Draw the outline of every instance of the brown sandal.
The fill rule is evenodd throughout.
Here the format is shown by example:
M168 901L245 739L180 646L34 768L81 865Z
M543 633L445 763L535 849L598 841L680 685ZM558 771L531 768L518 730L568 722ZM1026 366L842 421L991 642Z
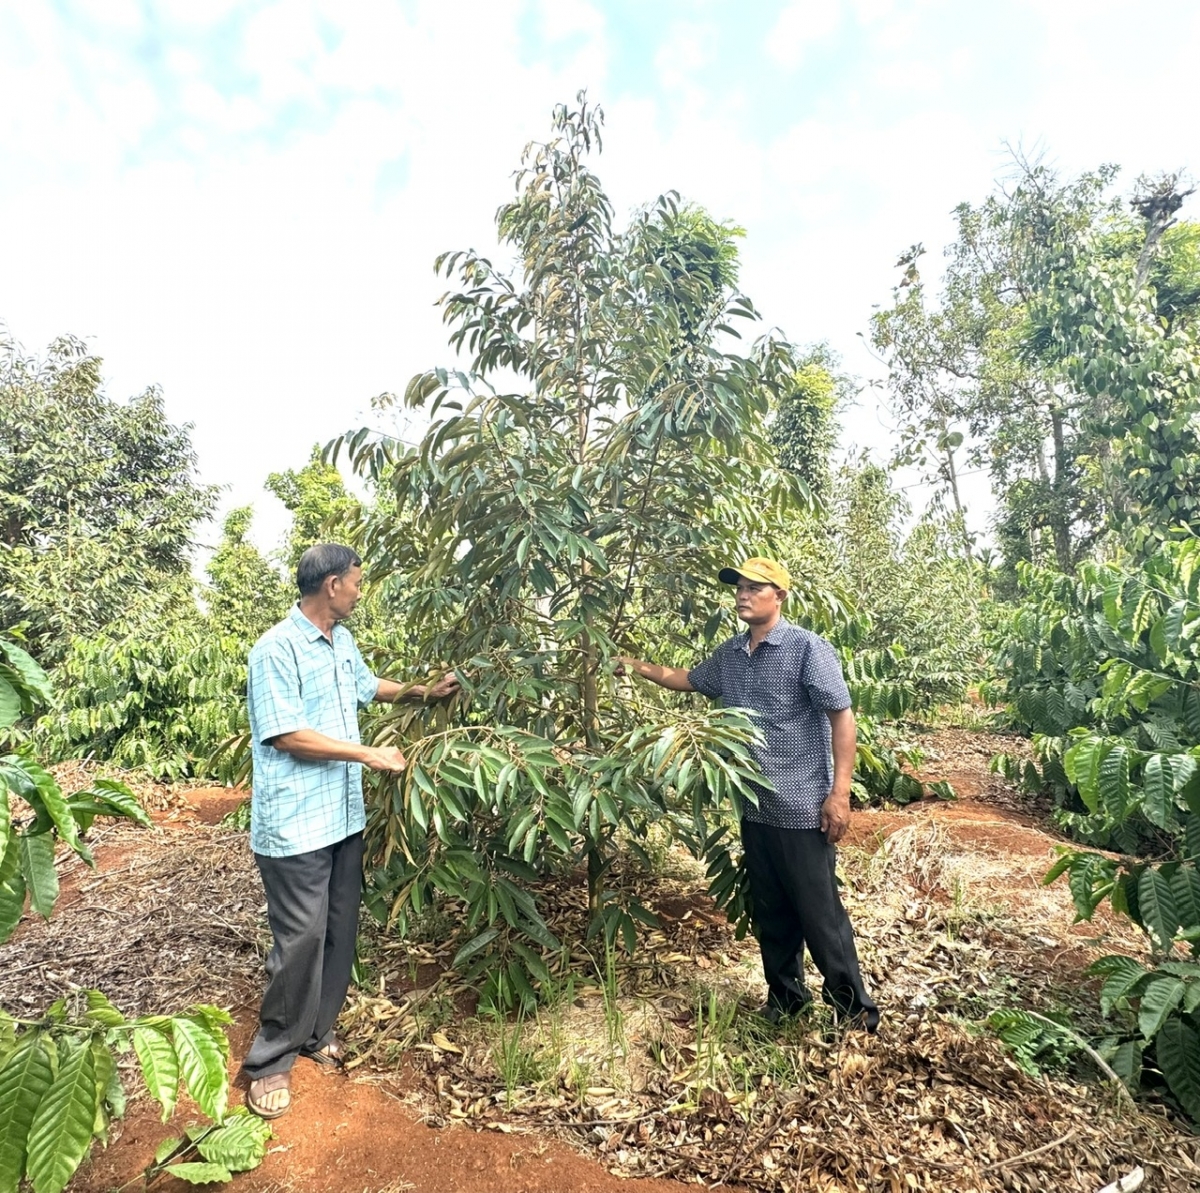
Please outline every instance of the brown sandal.
M343 1041L335 1035L322 1048L312 1051L302 1050L301 1055L322 1066L341 1069L345 1063L346 1047Z
M262 1119L273 1119L285 1114L291 1105L290 1082L290 1072L280 1072L252 1080L245 1101L248 1109ZM261 1104L264 1097L281 1089L287 1092L288 1096L282 1106L268 1107Z

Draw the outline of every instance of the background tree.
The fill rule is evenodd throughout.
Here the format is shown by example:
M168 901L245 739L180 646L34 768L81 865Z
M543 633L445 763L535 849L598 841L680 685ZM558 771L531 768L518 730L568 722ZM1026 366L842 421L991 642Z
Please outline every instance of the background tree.
M25 357L11 341L0 342L0 599L0 624L25 624L32 653L49 664L61 659L70 635L98 631L128 609L132 596L169 583L188 572L195 527L213 511L217 489L197 483L188 426L176 427L166 420L161 393L152 388L123 406L102 394L100 360L88 354L82 342L64 337L52 344L44 361Z
M322 459L320 446L316 445L312 450L308 462L298 470L291 469L270 474L264 486L280 500L292 515L292 522L282 556L286 572L291 578L303 552L315 543L328 540L339 519L355 511L359 502L347 491L338 469Z
M264 632L283 617L292 601L294 586L283 579L276 567L272 566L247 537L253 516L252 506L245 506L229 511L224 521L221 541L205 568L210 582L203 596L217 633L251 644Z
M836 413L851 397L852 383L838 370L838 362L826 346L819 346L810 352L783 386L768 437L778 453L779 466L801 477L814 499L823 500L829 496L832 457L837 438Z

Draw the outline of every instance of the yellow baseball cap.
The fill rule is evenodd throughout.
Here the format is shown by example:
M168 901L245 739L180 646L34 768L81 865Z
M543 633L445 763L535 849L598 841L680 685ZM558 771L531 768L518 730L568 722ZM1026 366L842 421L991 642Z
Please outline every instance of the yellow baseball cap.
M743 578L752 581L769 583L780 589L787 590L791 589L791 579L787 570L776 561L762 557L751 557L735 567L724 567L718 574L719 581L726 584L736 584L738 580Z

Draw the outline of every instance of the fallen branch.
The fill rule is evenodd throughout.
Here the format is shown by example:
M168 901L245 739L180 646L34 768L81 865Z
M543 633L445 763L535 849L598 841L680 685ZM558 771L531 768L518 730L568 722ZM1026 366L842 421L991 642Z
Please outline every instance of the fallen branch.
M1133 1193L1142 1187L1145 1175L1144 1170L1141 1166L1137 1166L1129 1173L1101 1189L1098 1193Z
M1122 1100L1130 1110L1136 1112L1136 1104L1124 1082L1096 1050L1091 1047L1078 1033L1058 1022L1031 1010L1024 1010L1024 1014L1058 1031L1067 1037L1089 1056L1100 1071L1118 1090Z
M1057 1148L1069 1141L1077 1133L1077 1128L1073 1128L1064 1135L1048 1143L1036 1148L986 1166L980 1170L984 1172L990 1172L1000 1170L1026 1161Z

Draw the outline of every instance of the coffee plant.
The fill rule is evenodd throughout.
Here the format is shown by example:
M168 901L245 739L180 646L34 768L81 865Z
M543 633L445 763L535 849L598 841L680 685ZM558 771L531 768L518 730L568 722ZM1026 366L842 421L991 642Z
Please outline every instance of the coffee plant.
M117 1057L132 1047L149 1092L162 1104L164 1121L174 1109L181 1082L204 1114L219 1122L226 1115L228 1046L223 1026L231 1020L226 1012L208 1005L194 1006L181 1015L147 1015L128 1020L101 991L86 988L56 1001L35 1019L20 1019L0 1009L0 1193L16 1193L25 1179L36 1193L60 1193L84 1159L94 1139L106 1140L110 1120L124 1113L125 1097L117 1069ZM148 827L151 821L125 784L100 779L88 789L67 795L25 745L0 755L0 944L12 937L27 904L34 913L49 917L58 898L55 846L64 845L90 865L94 860L83 838L96 816L121 816ZM0 637L0 750L13 746L13 727L51 697L50 685L41 667L18 645Z
M1036 761L1019 768L1003 759L999 765L1055 792L1062 824L1085 844L1120 848L1118 855L1078 849L1065 849L1045 881L1067 876L1079 919L1089 919L1104 899L1144 929L1152 951L1151 966L1120 955L1101 958L1092 971L1104 979L1101 1008L1124 1024L1108 1043L1112 1067L1133 1086L1138 1082L1144 1060L1152 1060L1181 1106L1195 1119L1200 1116L1200 659L1200 538L1164 542L1139 568L1085 563L1077 579L1025 566L1020 574L1029 596L1014 615L1001 661L1014 718L1032 734Z

